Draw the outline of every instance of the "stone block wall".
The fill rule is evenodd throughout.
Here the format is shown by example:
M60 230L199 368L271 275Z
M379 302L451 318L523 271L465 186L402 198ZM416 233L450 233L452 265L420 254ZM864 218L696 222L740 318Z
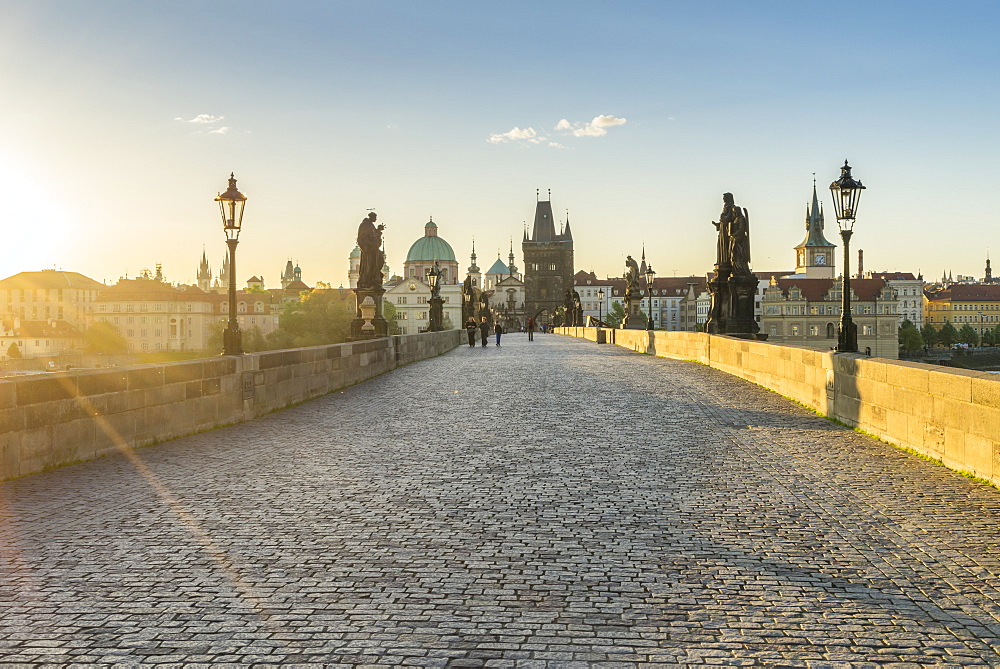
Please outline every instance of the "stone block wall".
M408 363L439 355L457 346L464 333L458 329L443 332L391 337L367 341L161 364L140 365L104 370L86 370L0 379L0 480L6 480L221 426L245 421L374 377Z
M948 467L980 477L1000 486L1000 375L854 354L842 354L699 333L616 329L608 332L607 341L638 352L677 359L697 361L770 389L844 423L943 462ZM595 328L561 328L559 333L596 340Z

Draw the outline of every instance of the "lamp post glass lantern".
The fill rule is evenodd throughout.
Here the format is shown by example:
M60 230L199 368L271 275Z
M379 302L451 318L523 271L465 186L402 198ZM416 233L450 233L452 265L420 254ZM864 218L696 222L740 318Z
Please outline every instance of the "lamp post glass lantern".
M861 192L865 187L862 183L851 176L851 169L846 159L841 169L841 177L829 185L831 192L841 237L844 243L844 261L842 293L842 311L838 339L837 352L858 352L857 327L852 318L851 311L850 264L849 245L852 234Z
M229 285L228 289L229 297L229 319L228 326L224 332L223 355L243 355L242 338L236 312L236 248L238 244L244 209L247 197L237 189L235 175L231 173L226 191L217 195L215 199L219 204L227 245L229 249Z
M599 310L598 327L601 327L603 324L602 320L603 312L603 303L605 295L603 288L598 290L597 295L599 299Z
M646 330L654 330L653 319L653 280L655 273L651 265L647 265L647 268L645 274L647 285L647 291L649 299L649 315Z

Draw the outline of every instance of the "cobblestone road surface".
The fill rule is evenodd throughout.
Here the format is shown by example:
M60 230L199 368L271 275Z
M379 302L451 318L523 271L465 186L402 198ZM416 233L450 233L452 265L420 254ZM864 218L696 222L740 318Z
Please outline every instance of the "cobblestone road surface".
M1000 665L999 492L814 416L777 395L695 363L662 360L566 337L507 335L501 347L463 347L316 401L248 423L0 485L0 661L60 663L298 663L448 666L577 666L696 665L837 666Z

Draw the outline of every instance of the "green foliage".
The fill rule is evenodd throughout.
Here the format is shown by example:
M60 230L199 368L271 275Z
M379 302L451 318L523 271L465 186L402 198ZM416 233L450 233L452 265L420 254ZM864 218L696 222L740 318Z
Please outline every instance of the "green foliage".
M257 284L253 284L244 289L244 294L259 294L269 292L262 286Z
M456 329L452 322L449 314L445 313L442 320L442 330L449 330Z
M353 291L334 289L316 289L308 293L304 293L298 302L289 303L279 321L281 329L289 334L295 347L313 346L346 342L350 333L350 325L356 314L356 305Z
M922 349L925 343L920 332L910 321L906 320L900 329L898 334L900 347L906 351L914 351Z
M604 317L604 321L607 326L613 328L619 328L626 315L626 313L620 302L613 301L607 313Z
M997 342L995 335L995 330L987 329L982 332L981 338L981 346L995 346Z
M102 321L97 321L88 328L84 336L86 347L89 352L96 353L111 354L124 353L128 351L127 341L115 325Z
M944 324L938 332L938 339L939 343L945 346L950 347L959 341L959 333L958 331L951 322L945 322Z
M22 359L22 354L17 344L12 342L7 351L7 356L12 359Z
M224 331L227 326L227 321L222 320L214 322L209 326L210 334L206 342L206 346L205 351L210 354L221 354L224 347Z
M939 343L939 333L930 323L926 323L920 330L920 333L926 345L932 346Z
M269 349L261 329L257 326L253 326L248 330L243 330L242 335L243 348L245 352L257 352Z
M979 343L979 336L975 329L968 324L964 324L958 334L958 341L969 345L970 346L977 346Z
M291 334L280 328L266 335L265 339L267 350L286 349L295 347L294 339Z
M389 301L384 299L382 303L382 313L383 317L387 322L388 335L396 335L400 334L400 330L398 326L397 317L397 311L394 304Z
M899 327L900 331L901 330L908 327L915 327L913 323L908 319L904 319L901 323Z

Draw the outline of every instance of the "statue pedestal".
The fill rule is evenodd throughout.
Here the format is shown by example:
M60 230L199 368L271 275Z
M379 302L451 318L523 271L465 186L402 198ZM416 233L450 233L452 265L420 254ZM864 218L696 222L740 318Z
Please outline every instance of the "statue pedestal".
M759 280L754 274L744 274L742 275L731 275L728 279L727 283L732 302L732 311L725 327L725 334L738 336L743 335L755 336L759 331L759 326L754 316L754 304Z
M725 334L732 308L732 299L728 282L728 268L725 269L725 276L717 265L716 270L716 277L707 284L711 298L711 304L708 318L705 325L705 332L712 334Z
M376 338L387 337L388 324L382 315L382 300L385 290L379 287L372 289L355 288L357 306L356 317L351 324L350 340L353 341ZM361 304L367 297L371 297L376 306L375 315L370 321L375 330L368 331L362 330L366 320L362 317Z
M430 307L429 312L429 320L430 324L429 331L439 331L443 330L443 304L444 300L439 296L429 298L429 303Z
M622 323L622 328L627 329L646 329L645 315L642 310L642 298L641 294L638 290L634 290L625 297L626 313Z

